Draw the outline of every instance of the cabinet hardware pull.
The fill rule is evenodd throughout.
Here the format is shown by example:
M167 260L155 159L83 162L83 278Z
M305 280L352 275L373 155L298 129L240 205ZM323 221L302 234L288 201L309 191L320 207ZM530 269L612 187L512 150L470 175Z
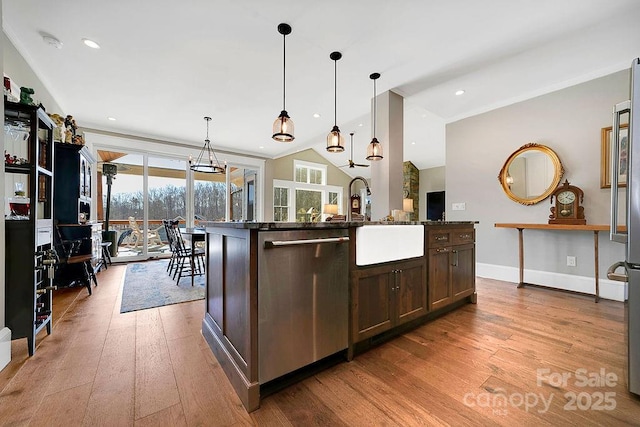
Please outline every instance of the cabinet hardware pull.
M457 250L453 250L452 252L454 256L454 260L452 266L457 267L458 265L458 252Z
M441 236L435 236L435 240L438 241L443 241L448 240L448 236L444 236L445 235Z
M447 252L450 250L447 248L440 248L436 249L436 252L439 253L443 252Z
M264 248L266 249L273 248L283 246L289 246L306 244L327 243L341 243L349 241L348 235L343 237L328 238L306 239L299 240L281 241L264 241Z
M460 233L459 238L464 239L470 239L471 237L471 235L469 234L461 234Z

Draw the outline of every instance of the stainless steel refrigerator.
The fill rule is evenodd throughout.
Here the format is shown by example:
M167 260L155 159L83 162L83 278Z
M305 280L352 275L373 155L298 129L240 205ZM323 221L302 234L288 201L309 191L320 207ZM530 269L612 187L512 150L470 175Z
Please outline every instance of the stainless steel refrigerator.
M618 280L626 280L628 284L627 317L628 345L628 388L632 393L640 395L640 57L632 61L630 99L615 106L614 110L611 143L611 225L610 240L626 244L625 260L618 264L624 266L627 275L615 273L616 264L609 269L609 277ZM626 191L617 184L626 181ZM617 228L626 225L626 231Z

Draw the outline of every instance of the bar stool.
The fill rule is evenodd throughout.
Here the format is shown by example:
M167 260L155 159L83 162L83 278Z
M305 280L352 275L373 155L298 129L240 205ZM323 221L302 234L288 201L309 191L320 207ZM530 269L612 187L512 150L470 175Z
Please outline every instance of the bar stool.
M102 253L101 268L103 265L105 269L109 269L108 268L107 264L111 266L112 262L110 254L110 247L113 243L110 241L104 242L104 240L101 244L102 249Z

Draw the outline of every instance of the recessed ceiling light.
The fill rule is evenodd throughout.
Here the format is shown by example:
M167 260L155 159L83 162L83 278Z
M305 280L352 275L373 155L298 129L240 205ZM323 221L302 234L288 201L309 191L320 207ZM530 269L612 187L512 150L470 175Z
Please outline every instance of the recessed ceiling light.
M465 90L457 90L455 93L456 96L459 96L464 94L465 92Z
M315 118L319 118L322 116L318 113L314 113L313 116Z
M260 149L264 149L264 146L259 146Z
M412 140L411 145L415 145L416 143L417 142L413 141Z
M61 41L54 37L52 36L47 35L43 36L43 41L53 47L60 49L62 48L63 44Z
M85 45L91 48L95 49L99 49L100 47L98 43L94 41L89 39L83 38L82 40Z
M359 127L363 127L363 123L359 123L358 125Z
M116 118L112 117L108 117L106 118L110 121L116 121Z

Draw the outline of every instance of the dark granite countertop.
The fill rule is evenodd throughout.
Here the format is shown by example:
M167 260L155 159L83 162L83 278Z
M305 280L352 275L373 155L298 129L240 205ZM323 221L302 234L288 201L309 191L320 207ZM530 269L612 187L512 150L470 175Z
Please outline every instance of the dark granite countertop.
M211 221L200 224L205 227L245 229L274 230L297 229L341 229L353 227L358 227L366 225L422 225L431 226L468 225L478 224L478 221L381 221L359 222L354 221L348 222L319 222L315 223L291 222L216 222Z

